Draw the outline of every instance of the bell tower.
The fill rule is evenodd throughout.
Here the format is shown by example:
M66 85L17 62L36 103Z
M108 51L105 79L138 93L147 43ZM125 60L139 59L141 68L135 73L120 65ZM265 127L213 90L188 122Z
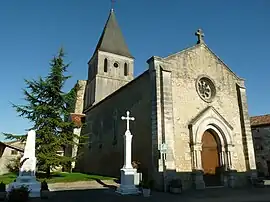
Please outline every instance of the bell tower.
M134 58L130 53L116 19L115 14L113 9L111 9L109 16L99 40L96 48L94 53L92 57L88 63L88 75L86 91L85 98L85 108L90 107L100 101L120 88L129 82L133 79L134 63Z

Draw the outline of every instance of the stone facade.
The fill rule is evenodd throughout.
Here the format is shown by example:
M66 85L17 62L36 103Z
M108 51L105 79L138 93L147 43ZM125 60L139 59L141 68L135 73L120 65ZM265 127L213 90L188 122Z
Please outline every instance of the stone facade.
M148 60L149 70L133 80L133 60L123 42L119 43L121 36L111 35L112 40L118 41L112 46L110 40L105 43L102 37L89 64L99 69L89 68L88 80L84 98L84 111L86 124L81 133L89 138L88 144L80 148L81 155L78 160L76 167L77 171L113 176L119 176L121 167L123 163L123 137L125 130L125 123L119 119L128 109L137 120L131 124L131 131L133 135L133 160L140 161L142 167L143 175L150 175L154 179L156 187L165 191L169 182L174 178L180 178L185 189L191 188L202 189L206 187L204 178L205 170L205 162L202 156L204 145L203 139L205 131L211 131L217 144L217 161L221 174L219 178L222 186L241 186L247 183L249 178L256 178L256 168L254 151L249 119L245 85L243 80L233 73L204 43L202 31L196 33L199 39L196 45L180 52L164 58L153 56ZM117 27L114 15L112 11L102 34L108 37L112 27L120 32ZM127 75L125 68L127 63L131 68ZM100 48L101 43L106 44L106 47ZM94 80L95 87L89 87ZM119 60L117 67L113 64Z
M246 94L243 80L238 77L203 43L178 53L165 58L152 57L149 61L149 68L152 72L155 84L155 99L154 103L156 108L155 121L152 129L153 141L153 152L155 152L159 144L165 141L168 146L168 151L165 163L167 170L173 170L180 174L185 187L190 187L192 182L192 172L202 169L200 153L201 153L201 139L204 131L208 129L214 130L218 135L222 145L222 149L220 154L222 163L226 169L235 170L240 174L249 171L256 170L255 160L249 120L247 113ZM196 87L196 81L202 77L206 77L213 81L216 90L214 98L209 102L204 101L198 94ZM158 165L159 172L163 171L163 163L160 158ZM239 184L243 184L242 180L238 180ZM244 177L243 180L248 179Z
M13 142L0 142L0 175L8 173L9 171L7 167L8 164L13 160L19 157L23 154L23 150L24 144L20 143L22 142L15 141Z
M259 177L269 178L270 172L270 121L270 115L261 115L263 116L259 116L251 117L251 123L252 133L254 145L255 154L256 158L256 162L258 174Z

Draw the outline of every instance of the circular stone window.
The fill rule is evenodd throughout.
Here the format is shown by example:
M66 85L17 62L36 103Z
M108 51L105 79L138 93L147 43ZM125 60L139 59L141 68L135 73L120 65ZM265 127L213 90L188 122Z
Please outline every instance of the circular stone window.
M204 77L200 77L197 79L196 86L197 93L199 94L200 98L207 102L211 102L213 98L214 98L216 94L216 90L215 86L213 82L210 78L203 76Z
M117 62L115 62L114 65L115 68L119 68L117 67L119 66Z

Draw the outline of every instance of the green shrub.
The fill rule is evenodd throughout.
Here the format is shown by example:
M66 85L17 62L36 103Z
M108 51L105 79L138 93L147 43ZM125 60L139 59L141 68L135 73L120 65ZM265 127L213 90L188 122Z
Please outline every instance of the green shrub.
M27 202L29 198L29 194L30 192L27 186L22 186L18 188L14 188L14 186L8 194L8 202Z
M6 166L10 173L18 173L20 168L20 162L21 156L19 156L15 158L10 161L9 164L6 165Z
M1 182L0 185L0 192L5 192L6 191L6 187L5 183Z
M41 190L49 190L48 187L48 185L46 181L45 180L41 182Z

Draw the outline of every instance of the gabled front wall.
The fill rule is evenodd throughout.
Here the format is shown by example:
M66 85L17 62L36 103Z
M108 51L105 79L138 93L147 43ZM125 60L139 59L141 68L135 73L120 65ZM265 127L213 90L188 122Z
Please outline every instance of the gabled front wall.
M191 50L175 56L171 57L167 60L171 65L172 71L172 88L175 130L175 145L176 169L180 171L190 171L192 170L189 140L190 142L188 124L206 108L210 106L214 107L218 112L233 128L233 139L235 146L235 152L233 156L235 169L241 172L246 171L242 141L242 136L238 101L236 85L239 79L234 75L219 61L203 46L199 46ZM202 75L206 75L213 80L216 88L216 96L210 104L202 100L199 96L196 89L196 79Z
M154 58L150 68L155 68L157 80L160 81L156 83L157 87L157 100L164 100L163 109L158 107L163 105L157 101L157 115L158 122L157 127L160 128L156 134L158 139L162 138L160 134L165 133L169 153L166 162L167 169L174 170L178 173L189 173L193 171L194 167L191 146L194 137L190 133L190 127L194 118L199 117L207 108L211 106L219 120L225 126L222 128L229 128L227 137L230 139L229 147L231 154L231 169L235 169L238 172L246 172L247 170L255 168L253 145L251 136L249 119L247 113L247 106L244 82L231 72L204 44L201 44L177 54L172 55L166 58ZM201 99L196 90L196 80L203 75L208 77L214 82L216 90L216 95L212 102L206 102ZM190 175L183 175L182 180L191 183ZM248 149L244 148L243 139L247 142ZM167 132L161 128L167 126ZM245 134L248 137L243 138L241 134ZM165 114L165 118L162 118L163 114ZM159 163L160 168L163 163ZM189 186L184 182L184 186ZM170 114L172 115L166 118Z

